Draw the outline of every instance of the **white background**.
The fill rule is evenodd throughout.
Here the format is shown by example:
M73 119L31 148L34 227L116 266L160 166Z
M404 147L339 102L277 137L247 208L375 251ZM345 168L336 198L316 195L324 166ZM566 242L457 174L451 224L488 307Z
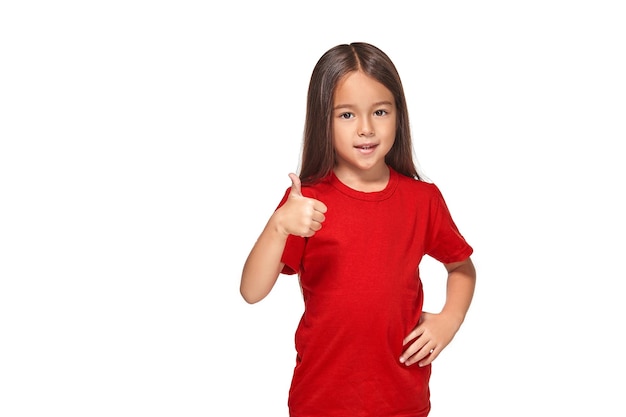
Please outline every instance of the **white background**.
M247 305L237 292L244 258L290 182L287 173L297 170L309 74L322 53L339 43L367 40L386 51L398 68L406 90L418 160L425 174L441 188L459 228L474 248L479 285L463 329L433 365L431 416L623 416L624 330L624 140L626 136L626 15L620 1L495 1L225 2L128 0L101 2L2 2L0 16L0 416L287 416L286 399L294 361L293 332L303 308L295 278L281 276L273 292L258 305ZM436 310L442 301L445 277L440 266L424 262L427 309Z

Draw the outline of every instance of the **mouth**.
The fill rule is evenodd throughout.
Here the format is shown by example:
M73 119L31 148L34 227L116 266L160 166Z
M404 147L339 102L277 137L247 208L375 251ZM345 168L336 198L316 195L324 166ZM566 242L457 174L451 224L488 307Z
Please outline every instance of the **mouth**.
M355 146L355 148L360 150L363 151L368 151L373 149L377 147L379 145L375 144L373 144L367 143L369 144L364 144Z

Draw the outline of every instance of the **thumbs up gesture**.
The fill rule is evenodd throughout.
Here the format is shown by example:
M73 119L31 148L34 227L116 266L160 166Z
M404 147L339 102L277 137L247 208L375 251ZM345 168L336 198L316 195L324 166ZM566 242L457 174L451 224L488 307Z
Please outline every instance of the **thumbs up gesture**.
M311 237L322 228L322 222L324 222L327 209L326 205L320 201L315 199L303 196L301 190L301 182L298 176L291 172L289 176L292 182L292 186L287 200L284 205L275 212L280 216L279 223L285 233L305 237Z

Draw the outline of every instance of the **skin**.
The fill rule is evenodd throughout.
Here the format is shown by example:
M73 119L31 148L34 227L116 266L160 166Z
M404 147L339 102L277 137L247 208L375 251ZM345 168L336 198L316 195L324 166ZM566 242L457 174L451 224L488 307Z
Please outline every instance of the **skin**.
M335 175L345 184L358 191L371 192L384 190L389 178L389 170L385 162L385 156L393 146L396 129L396 110L394 96L385 86L360 71L348 73L338 84L333 99L333 143L336 155ZM239 292L248 303L255 303L266 297L273 287L284 265L280 260L289 234L306 237L311 237L322 228L327 208L323 202L302 196L300 179L291 172L292 189L286 203L273 213L251 251L244 265ZM415 364L425 366L431 363L451 341L463 323L474 293L476 273L472 262L470 258L463 261L444 265L448 273L445 305L439 313L423 312L418 324L403 340L404 350L399 361L407 366Z
M361 72L351 72L338 83L334 96L333 119L333 143L336 155L335 174L343 183L357 190L370 192L383 190L388 181L389 171L384 158L394 144L396 129L396 109L394 95L382 84Z

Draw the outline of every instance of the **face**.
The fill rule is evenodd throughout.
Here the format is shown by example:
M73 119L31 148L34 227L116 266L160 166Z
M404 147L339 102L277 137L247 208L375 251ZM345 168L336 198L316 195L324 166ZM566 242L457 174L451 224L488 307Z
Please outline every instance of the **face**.
M394 96L383 84L359 71L350 72L340 80L335 90L333 104L333 143L337 157L335 169L335 173L353 176L373 178L380 175L387 175L388 171L384 159L394 143L396 131L396 109Z

